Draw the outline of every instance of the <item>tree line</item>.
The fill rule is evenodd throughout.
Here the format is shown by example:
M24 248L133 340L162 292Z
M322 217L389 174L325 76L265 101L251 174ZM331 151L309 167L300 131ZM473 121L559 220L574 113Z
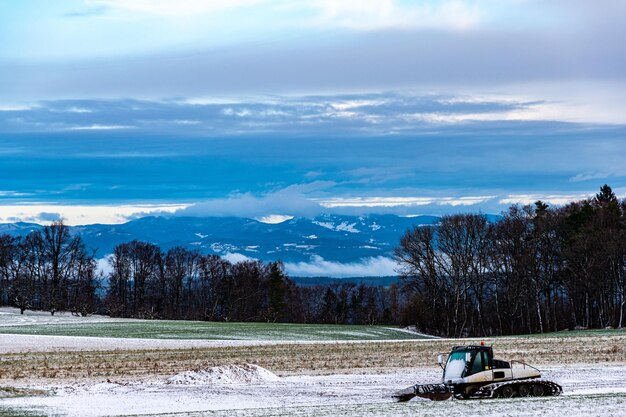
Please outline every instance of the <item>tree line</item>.
M88 251L79 235L71 235L69 228L61 222L57 222L22 237L0 236L0 305L16 306L22 313L26 310L45 310L54 315L56 311L70 311L75 315L105 314L117 317L227 321L247 321L349 324L397 323L398 295L397 287L387 288L345 283L299 287L286 275L280 262L247 261L232 263L216 255L206 255L181 247L174 247L165 252L156 245L138 240L117 245L107 260L110 272L105 275L98 271L94 253Z
M158 246L145 242L134 241L118 245L109 259L111 270L108 280L108 290L103 301L110 315L128 317L225 321L249 321L305 323L362 324L394 323L391 305L397 306L397 302L391 302L389 298L398 293L397 288L392 289L347 283L311 286L297 286L284 272L282 263L248 260L237 263L232 263L216 255L205 255L180 247L175 247L163 253Z
M138 240L117 245L108 259L110 272L106 276L98 272L94 253L87 250L79 235L72 236L68 227L60 221L32 232L24 237L0 236L0 305L16 306L22 313L26 310L45 310L54 315L56 311L70 311L76 315L107 314L112 316L154 319L178 319L224 321L256 321L343 324L390 324L398 322L401 296L396 284L388 288L351 283L338 283L300 287L287 277L280 262L246 261L234 264L216 255L205 255L178 246L164 252L156 245Z
M383 287L344 282L311 286L298 286L286 275L280 262L247 261L232 263L216 255L207 255L177 246L166 251L151 243L136 241L118 244L108 259L108 273L98 272L95 252L87 249L79 235L72 235L65 224L57 222L22 237L0 236L0 305L12 305L22 310L69 311L78 315L101 314L134 318L350 324L390 324L413 325L424 332L442 336L497 335L556 331L568 328L624 327L626 300L626 200L620 202L606 184L595 197L560 207L551 207L539 201L532 205L510 207L497 222L490 222L481 214L444 215L438 225L412 228L405 233L395 251L401 274L400 284Z
M429 333L445 336L494 335L544 332L573 328L624 327L626 297L626 200L619 201L609 186L605 185L595 197L553 209L541 201L527 206L512 205L499 222L489 223L484 216L473 214L444 216L437 227L416 227L404 234L395 252L396 258L402 266L402 281L410 308L404 310L412 315L401 320L417 323L418 327Z
M22 313L28 309L49 311L53 315L58 311L70 311L85 315L94 311L97 303L96 297L97 267L94 254L88 251L79 236L72 236L67 226L59 222L32 232L25 237L15 237L8 235L0 235L0 305L11 305L20 309Z

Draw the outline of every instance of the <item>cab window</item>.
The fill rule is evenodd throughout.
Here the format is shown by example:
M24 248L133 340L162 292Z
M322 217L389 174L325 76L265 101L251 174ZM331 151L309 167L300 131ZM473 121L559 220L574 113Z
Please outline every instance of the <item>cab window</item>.
M485 362L485 357L484 352L476 352L476 353L471 369L470 374L473 374L484 371L486 363Z

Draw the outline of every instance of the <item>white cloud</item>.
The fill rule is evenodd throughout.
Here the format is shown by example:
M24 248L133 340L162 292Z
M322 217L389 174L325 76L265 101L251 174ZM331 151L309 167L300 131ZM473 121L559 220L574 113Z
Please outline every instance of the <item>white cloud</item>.
M552 205L564 205L571 202L588 198L594 195L592 194L572 194L568 195L548 194L517 194L513 195L509 195L506 197L499 200L499 204L509 205L514 204L532 204L539 200Z
M0 105L0 112L9 112L26 111L31 110L35 108L34 106L24 105Z
M180 104L184 104L196 106L221 105L232 105L239 104L243 102L248 103L251 101L240 98L229 97L211 96L203 96L201 97L190 97L175 101L173 103Z
M469 206L484 203L494 198L496 196L466 196L457 198L453 197L446 197L438 199L436 204L440 205L461 206Z
M256 196L250 193L236 194L225 198L221 198L199 202L176 212L180 215L197 216L238 216L252 218L262 218L274 216L278 213L285 213L280 216L290 216L294 215L307 216L317 215L321 210L320 205L309 198L309 194L332 187L336 183L328 181L314 181L306 184L295 184L261 196Z
M398 115L401 119L431 123L454 124L467 122L514 121L551 121L581 123L626 124L626 106L623 99L623 93L626 89L626 85L623 81L600 82L576 81L561 81L547 84L539 82L523 84L503 85L491 88L503 91L499 94L490 94L477 91L465 92L454 97L436 99L443 106L463 104L484 104L505 105L502 110L478 112L474 111L462 112L450 112L444 108L439 111L403 114Z
M126 129L130 129L134 126L122 125L116 125L94 124L91 125L81 126L75 126L67 128L66 130L82 131L85 130L111 130Z
M223 114L227 116L248 117L252 115L252 113L249 109L245 108L241 109L236 109L228 107L222 110L222 114Z
M291 21L294 26L305 24L324 27L337 27L355 30L375 30L397 28L401 29L422 28L441 28L459 30L471 28L483 21L488 7L482 7L474 1L450 0L443 0L435 2L418 2L411 4L402 3L396 0L304 0L295 2L284 0L112 0L88 0L91 7L104 7L118 12L165 17L192 17L220 12L227 10L248 8L259 5L264 5L282 13L285 20Z
M473 206L488 202L497 197L488 195L484 196L408 197L334 197L320 198L313 195L327 192L336 183L327 181L315 181L307 184L296 184L277 191L260 196L255 196L249 193L233 195L229 197L198 202L178 211L176 215L197 216L237 216L251 218L268 223L278 223L292 218L296 216L311 217L330 210L337 213L354 214L354 210L375 208L382 209L389 209L420 206Z
M180 120L176 120L172 121L173 124L182 125L197 125L201 123L200 121L196 120L189 120L184 119Z
M525 97L529 100L538 99L543 100L543 103L528 107L522 114L525 118L520 120L547 120L582 123L626 124L626 104L623 98L626 90L626 84L623 80L595 81L576 80L545 83L541 82L502 86L501 89L510 93L512 97Z
M136 216L155 214L170 213L188 206L184 204L142 205L64 205L34 204L32 205L10 205L0 206L0 222L13 222L18 220L43 224L49 223L54 218L62 218L67 225L81 225L97 223L112 224L123 223Z
M28 193L18 192L16 191L0 190L0 197L20 197L29 196L33 194Z
M460 94L454 97L440 98L436 100L438 103L446 105L467 104L481 104L500 103L513 105L527 101L528 97L499 94L487 94L481 93L479 94Z
M227 252L220 256L232 264L234 264L239 263L247 261L256 260L253 258L251 258L247 256L240 253L235 253Z
M105 276L109 275L113 270L113 269L110 264L109 261L113 255L111 254L110 254L102 258L96 260L96 263L97 273L101 273Z
M622 113L600 111L607 104L596 103L597 107L590 103L570 102L544 102L525 105L521 102L519 108L508 109L499 111L481 112L433 112L415 113L400 115L400 117L408 121L418 121L430 123L451 124L470 122L515 121L549 121L583 123L596 123L619 124L626 122ZM501 104L515 104L510 101L500 101Z
M346 198L339 197L335 198L329 198L320 201L320 205L327 208L344 207L393 207L411 205L428 205L433 203L433 199L424 197L364 197Z
M442 28L458 30L471 28L481 22L483 16L479 7L472 2L453 0L446 0L435 2L416 2L412 4L402 4L394 0L315 0L308 3L320 13L315 20L316 24L322 26L335 26L357 30L375 30L396 28L400 29L423 28Z
M576 119L568 115L567 108L563 103L535 103L526 105L519 102L516 103L510 100L505 100L492 103L505 104L517 104L521 107L510 109L506 109L498 111L480 112L434 112L414 113L401 116L408 120L422 121L429 123L454 124L468 122L514 121L588 121L583 119ZM472 102L466 101L463 103L469 103L477 104L481 101Z
M80 114L87 113L91 113L94 111L93 110L85 108L79 107L71 107L61 110L54 110L57 111L61 111L69 113L76 113Z
M270 224L278 224L290 220L294 218L294 216L286 215L272 214L270 215L264 216L259 218L255 218L260 222Z
M577 85L564 83L576 92L568 96L565 87L540 90L535 86L527 86L527 94L523 95L513 92L520 87L501 86L502 91L510 91L510 94L485 94L479 91L473 93L464 91L454 96L444 89L441 94L397 93L364 94L350 98L328 96L312 97L266 96L231 98L147 101L135 107L144 113L140 116L128 115L122 124L118 114L110 114L122 104L127 108L129 104L116 102L107 107L96 101L94 108L88 103L69 108L67 103L47 102L36 107L4 107L5 110L31 110L28 115L5 119L10 125L19 129L89 131L124 129L153 129L161 126L170 129L175 125L190 131L204 131L231 133L247 133L261 128L276 132L306 129L344 129L349 132L390 135L395 133L419 130L430 124L439 125L491 122L556 122L626 124L626 107L619 93L626 90L626 84L616 82L612 87L598 83L586 86L583 93ZM153 112L153 106L171 107L177 117L170 119L164 118L161 111ZM45 105L45 119L36 110ZM50 119L48 112L60 114ZM225 118L214 117L217 111ZM79 115L73 118L72 113L88 113Z
M450 92L444 89L439 94L429 95L392 95L382 98L369 97L345 99L320 98L316 100L308 99L299 101L289 100L278 101L274 98L234 99L227 100L206 98L197 102L225 106L221 113L228 116L251 117L292 116L288 123L297 122L298 118L304 122L328 120L358 120L368 123L385 123L392 128L410 127L414 122L438 124L457 124L470 122L517 121L555 121L559 122L625 124L626 107L621 97L626 85L620 82L604 83L583 83L561 82L545 86L541 83L522 85L503 85L495 88L504 92L499 94L473 91ZM413 99L426 99L439 106L433 111L406 112L406 107L410 108ZM282 110L276 110L269 106L279 104ZM250 110L254 106L263 106L261 110ZM195 98L186 103L196 103ZM381 111L376 108L384 105Z
M346 207L390 207L413 206L439 205L462 206L481 204L496 197L494 196L465 196L463 197L357 197L349 198L341 197L322 199L317 200L321 206L329 208Z
M284 263L286 272L292 276L321 276L344 277L388 276L395 275L398 268L398 264L390 258L380 256L365 258L357 262L344 263L328 261L319 256L313 256L310 262Z
M330 103L330 106L338 110L342 111L368 106L379 106L384 104L388 101L384 100L374 100L369 99L365 100L346 100L338 102L334 102Z
M170 0L89 0L88 3L97 6L102 6L117 10L136 13L157 15L166 17L177 16L194 16L200 14L212 13L228 9L243 7L247 7L262 3L267 3L267 0L178 0L174 1Z

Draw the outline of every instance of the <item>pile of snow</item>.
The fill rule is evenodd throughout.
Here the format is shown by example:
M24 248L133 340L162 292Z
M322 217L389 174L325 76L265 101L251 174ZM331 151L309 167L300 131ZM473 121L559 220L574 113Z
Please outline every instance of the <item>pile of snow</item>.
M209 368L204 370L192 371L181 373L167 379L167 383L172 384L201 385L208 384L244 384L270 382L281 380L278 376L267 370L256 365L248 364L242 365L228 365Z

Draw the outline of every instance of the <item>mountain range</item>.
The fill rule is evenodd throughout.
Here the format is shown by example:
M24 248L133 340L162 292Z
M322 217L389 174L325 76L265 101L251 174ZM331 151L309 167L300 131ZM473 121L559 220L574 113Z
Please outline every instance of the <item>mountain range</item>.
M266 261L281 260L287 262L305 262L316 256L335 262L352 262L366 257L391 256L403 233L410 227L437 224L440 218L435 216L402 217L393 215L371 215L362 217L334 215L323 215L312 218L296 218L273 224L247 218L235 217L144 217L121 224L95 224L69 227L72 233L80 235L88 247L96 250L96 257L101 258L111 253L115 245L136 239L156 244L165 250L175 246L181 246L202 252L221 255L230 254L239 254ZM37 224L19 222L0 224L0 234L24 235L43 226Z

